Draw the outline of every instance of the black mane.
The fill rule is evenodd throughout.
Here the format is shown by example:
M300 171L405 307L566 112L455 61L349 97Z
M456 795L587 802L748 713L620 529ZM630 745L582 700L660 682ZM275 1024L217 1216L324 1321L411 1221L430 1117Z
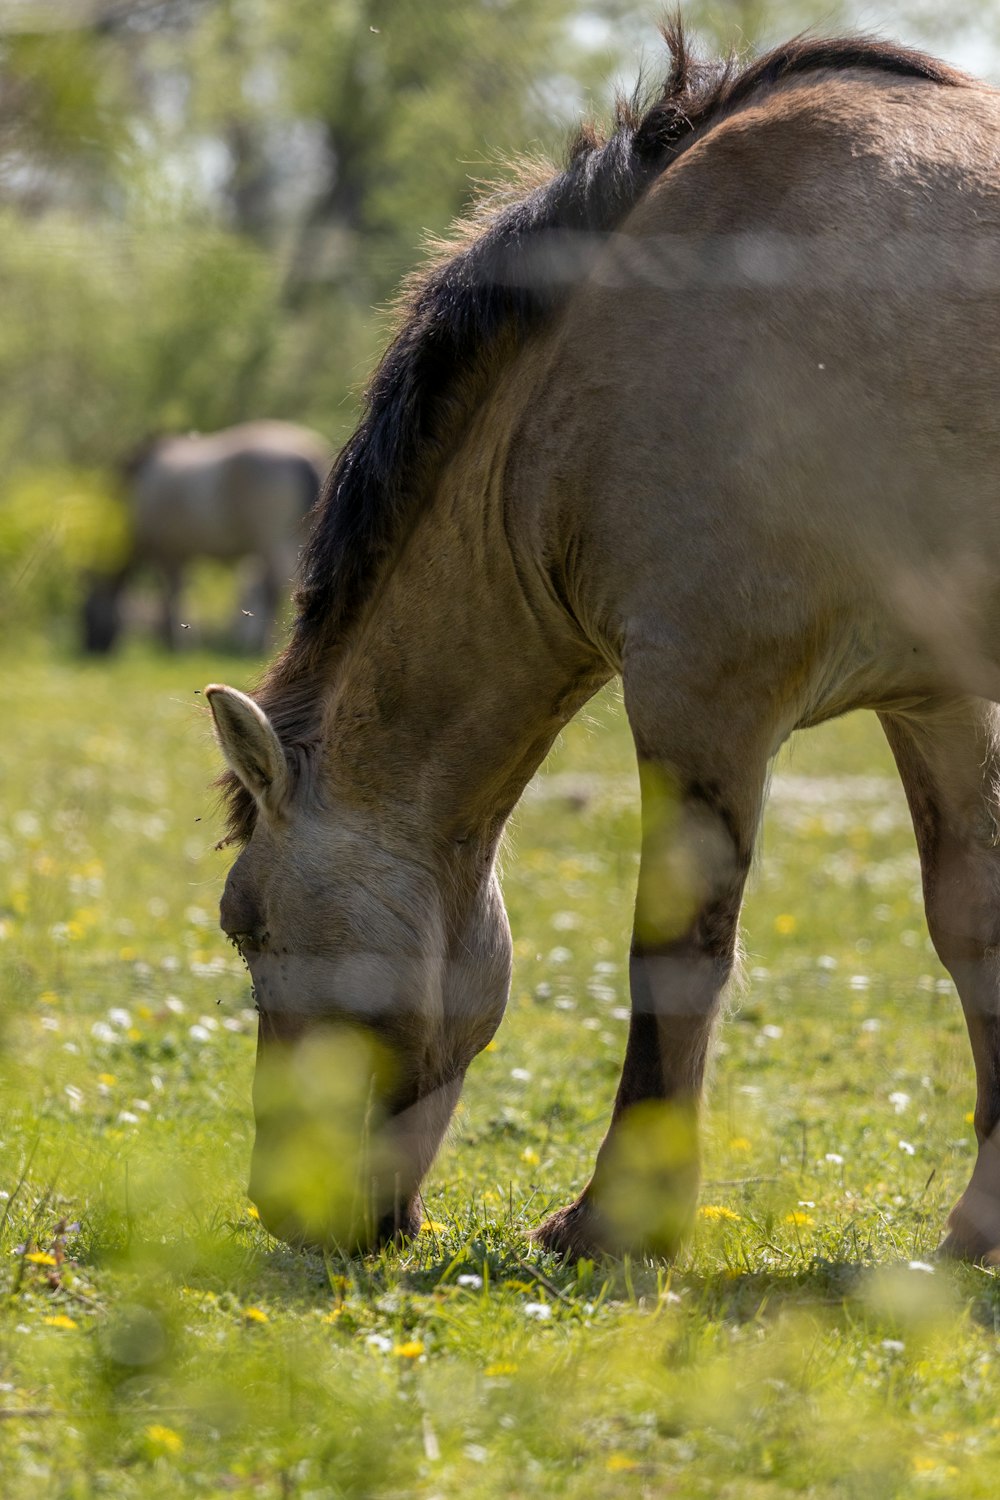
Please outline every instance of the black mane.
M751 97L795 76L823 69L864 69L955 86L970 84L968 77L921 53L871 38L797 39L743 66L733 62L706 64L693 57L679 20L663 30L672 63L663 90L651 105L619 102L611 134L582 131L562 171L528 187L530 169L522 171L518 194L485 200L441 255L410 282L401 306L401 324L368 386L361 421L334 464L316 509L316 519L303 556L293 637L262 683L257 697L289 740L305 738L318 709L309 681L360 614L418 520L430 489L426 476L468 398L469 380L501 339L517 344L553 315L585 272L600 241L619 225L652 183L694 138ZM243 839L253 825L250 798L229 778L231 835Z

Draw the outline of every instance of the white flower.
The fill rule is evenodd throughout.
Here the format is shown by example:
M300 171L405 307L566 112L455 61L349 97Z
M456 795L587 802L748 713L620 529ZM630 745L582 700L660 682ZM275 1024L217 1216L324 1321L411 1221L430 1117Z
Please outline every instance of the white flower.
M552 1313L551 1305L547 1303L535 1302L525 1304L523 1309L525 1316L539 1321L543 1321L551 1319Z
M207 1042L211 1039L211 1034L203 1025L195 1024L189 1028L189 1036L194 1040L202 1043Z
M393 1346L392 1340L384 1335L374 1333L367 1336L366 1340L366 1344L377 1351L385 1353L390 1352Z
M108 1021L114 1026L122 1030L126 1030L130 1028L132 1024L132 1019L130 1013L122 1007L112 1007L107 1013Z
M843 1165L845 1158L841 1154L834 1152L829 1152L825 1154L824 1160L829 1163L837 1165Z
M905 1351L905 1345L903 1341L895 1339L886 1339L882 1341L881 1347L886 1351L892 1353L901 1353Z
M898 1090L891 1093L888 1097L890 1102L894 1107L895 1113L900 1114L904 1112L910 1102L910 1096L906 1093Z
M91 1036L97 1041L106 1043L116 1041L116 1033L106 1022L98 1021L91 1026Z
M898 1143L899 1149L909 1156L915 1156L916 1148L909 1142L901 1139Z
M124 1124L134 1124L139 1123L139 1116L133 1112L128 1110L121 1110L117 1117L118 1122Z
M483 1277L474 1273L465 1273L457 1276L457 1283L459 1286L473 1289L480 1289L483 1285Z
M870 986L871 981L869 976L865 974L854 974L849 980L851 990L867 990Z
M761 1027L761 1034L770 1039L779 1039L783 1034L781 1025L768 1024Z
M935 1274L935 1269L933 1265L921 1261L916 1260L908 1262L908 1269L912 1271L928 1274Z
M517 1081L525 1082L530 1081L532 1075L528 1070L521 1068L513 1068L510 1074L511 1078Z

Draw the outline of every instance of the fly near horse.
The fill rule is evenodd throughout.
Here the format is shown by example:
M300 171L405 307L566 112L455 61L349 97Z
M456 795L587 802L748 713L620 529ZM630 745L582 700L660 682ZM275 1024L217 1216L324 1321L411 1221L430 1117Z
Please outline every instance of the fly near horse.
M733 962L741 904L773 756L792 732L860 707L878 712L906 789L919 847L930 932L964 1006L975 1064L977 1163L943 1242L948 1253L986 1260L1000 1258L1000 145L1000 94L928 57L876 40L798 40L746 66L702 67L674 28L670 79L649 108L622 108L610 134L583 133L562 172L530 172L459 228L450 249L409 285L396 336L372 380L362 421L331 471L302 564L295 631L253 698L217 684L207 691L229 773L230 836L242 846L222 895L221 922L249 962L260 1013L260 1063L337 1023L372 1033L394 1062L370 1080L379 1121L363 1220L348 1226L297 1206L264 1166L274 1119L260 1111L251 1186L265 1224L291 1241L369 1244L419 1227L419 1185L443 1136L469 1063L497 1028L508 996L512 948L494 862L505 821L558 731L603 683L620 672L641 773L644 829L630 970L632 1014L620 1086L591 1184L536 1231L542 1245L566 1254L675 1249L693 1212L698 1180L696 1121L712 1027ZM638 1119L661 1131L662 1200L621 1208L622 1144Z

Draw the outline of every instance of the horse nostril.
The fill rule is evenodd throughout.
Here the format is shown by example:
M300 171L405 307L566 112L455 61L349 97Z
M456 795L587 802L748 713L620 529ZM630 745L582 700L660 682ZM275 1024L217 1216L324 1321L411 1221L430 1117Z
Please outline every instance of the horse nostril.
M245 957L259 953L266 944L268 939L268 933L236 932L231 932L226 935L241 956Z

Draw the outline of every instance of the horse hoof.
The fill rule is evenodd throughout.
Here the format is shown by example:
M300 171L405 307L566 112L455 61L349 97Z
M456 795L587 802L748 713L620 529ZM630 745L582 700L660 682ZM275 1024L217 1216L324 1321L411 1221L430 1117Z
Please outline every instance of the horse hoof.
M569 1260L592 1258L615 1253L600 1233L595 1211L585 1199L581 1199L553 1214L530 1235L531 1239L542 1248Z
M989 1266L1000 1265L1000 1206L992 1189L988 1194L970 1185L949 1216L946 1235L937 1252L939 1257L964 1261Z

